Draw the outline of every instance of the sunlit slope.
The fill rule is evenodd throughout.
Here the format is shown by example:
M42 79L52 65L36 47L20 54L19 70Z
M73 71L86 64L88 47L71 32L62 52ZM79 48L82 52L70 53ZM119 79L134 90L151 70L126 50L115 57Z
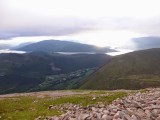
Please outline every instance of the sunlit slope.
M160 86L160 49L156 48L158 49L151 49L139 51L134 52L118 56L114 57L110 62L105 65L100 69L86 79L82 84L81 89L137 89L149 87L156 87Z

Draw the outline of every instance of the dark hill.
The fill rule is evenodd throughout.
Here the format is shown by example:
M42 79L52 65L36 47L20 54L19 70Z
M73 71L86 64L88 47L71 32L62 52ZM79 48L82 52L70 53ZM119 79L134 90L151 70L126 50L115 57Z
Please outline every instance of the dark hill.
M36 51L51 52L92 52L103 53L116 51L107 47L101 48L102 47L98 47L91 45L83 44L79 43L66 41L52 40L45 40L43 41L42 41L35 43L27 45L23 47L21 47L15 50L28 51Z
M160 85L160 49L150 49L146 50L138 51L122 55L118 56L117 56L112 59L105 65L100 69L83 81L83 83L81 87L81 89L137 89L149 87L159 87Z
M27 91L46 80L46 76L63 74L67 74L74 71L82 69L92 68L101 66L109 60L110 56L108 56L104 54L84 54L70 55L50 54L43 52L31 52L33 53L19 54L13 54L15 53L9 54L0 54L0 93L19 92L23 92ZM57 83L52 83L55 84ZM57 88L58 90L58 85Z

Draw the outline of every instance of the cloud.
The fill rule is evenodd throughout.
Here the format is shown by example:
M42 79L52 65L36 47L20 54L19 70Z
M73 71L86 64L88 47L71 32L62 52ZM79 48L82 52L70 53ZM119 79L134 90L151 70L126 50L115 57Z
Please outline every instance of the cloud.
M145 19L146 18L141 19L143 18L134 18L126 17L110 18L111 19L106 18L99 20L99 23L101 24L97 24L97 28L106 29L104 30L113 31L128 31L133 32L137 34L141 34L143 36L160 36L160 15L158 16L157 16Z
M145 20L141 19L127 18L129 17L117 18L93 19L89 20L77 18L72 18L74 17L69 18L65 17L66 18L61 17L61 18L43 19L36 17L32 20L20 20L16 22L15 21L13 25L9 25L7 24L4 28L2 27L0 29L0 39L4 40L5 39L10 39L14 37L41 36L68 36L66 35L76 34L87 31L101 30L112 31L129 31L146 36L160 36L160 32L159 34L160 28L160 18L153 18ZM5 24L1 25L1 26L5 26L3 25Z
M25 37L32 36L57 36L73 34L83 31L91 29L93 29L95 22L94 20L90 19L83 19L77 16L66 16L65 13L68 14L64 11L63 15L58 15L60 11L56 11L56 7L54 10L54 6L50 6L52 11L48 10L47 11L48 6L44 6L45 2L44 0L39 0L41 1L34 0L37 2L33 2L30 0L24 0L23 2L18 0L1 0L0 3L0 18L1 16L0 23L0 38L1 40L5 40L10 39L16 37L22 37L27 36ZM41 3L41 5L40 6L37 4ZM50 1L51 0L47 0L47 2L46 3Z
M61 0L22 0L24 1L18 0L0 0L0 40L10 39L15 37L40 36L64 36L82 33L86 31L97 31L98 29L108 31L130 31L138 34L145 35L160 36L160 15L159 0L147 0L149 1L144 0L138 1L140 0L118 0L120 1L114 0L93 0ZM96 34L95 32L92 33Z
M30 18L28 14L28 18L26 17L19 20L13 20L14 18L14 16L12 20L13 21L6 22L8 21L3 22L0 20L1 21L0 28L0 39L9 39L14 37L33 36L58 36L62 35L75 34L75 33L91 29L95 28L94 27L95 22L91 20L87 20L70 17L71 18L66 17L52 18L48 19L42 18L38 16Z

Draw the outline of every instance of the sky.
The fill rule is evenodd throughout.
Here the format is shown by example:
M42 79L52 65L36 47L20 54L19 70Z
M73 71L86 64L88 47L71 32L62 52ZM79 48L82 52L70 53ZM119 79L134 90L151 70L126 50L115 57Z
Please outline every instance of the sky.
M135 37L154 36L160 36L160 13L159 0L0 0L0 44L5 44L16 45L25 42L37 41L51 39L66 40L96 45L99 46L109 46L113 47L122 46L126 44L132 44L130 39Z

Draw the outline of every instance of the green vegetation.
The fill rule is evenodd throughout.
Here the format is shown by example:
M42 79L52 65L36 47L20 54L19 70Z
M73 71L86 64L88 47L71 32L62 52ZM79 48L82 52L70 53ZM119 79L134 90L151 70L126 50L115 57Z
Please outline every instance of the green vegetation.
M83 89L140 89L150 87L160 87L160 49L148 49L150 50L146 50L138 51L134 52L118 56L117 56L110 60L110 62L109 62L100 69L83 81L80 88Z
M15 98L0 100L0 117L1 115L2 119L11 120L23 120L21 119L30 120L35 120L33 119L39 116L55 115L59 115L61 113L57 110L48 110L47 108L51 102L51 100L48 100L47 99L47 98L40 99L31 97L17 97L19 98ZM45 103L45 100L47 100L47 101Z
M77 95L69 96L65 97L55 98L54 99L50 97L40 98L28 96L24 97L17 97L5 99L1 99L0 102L0 116L1 116L3 120L32 120L39 116L40 116L43 118L47 117L45 116L50 116L59 115L66 111L61 111L58 109L53 109L49 110L48 107L51 105L55 106L60 105L62 105L66 103L79 104L83 106L92 105L90 104L95 104L97 105L99 103L107 104L111 103L114 100L118 98L121 98L127 95L127 93L125 92L111 92L101 91L97 91L89 92L89 90L87 94L80 95L79 96L77 91ZM93 97L95 97L94 101L93 98Z

